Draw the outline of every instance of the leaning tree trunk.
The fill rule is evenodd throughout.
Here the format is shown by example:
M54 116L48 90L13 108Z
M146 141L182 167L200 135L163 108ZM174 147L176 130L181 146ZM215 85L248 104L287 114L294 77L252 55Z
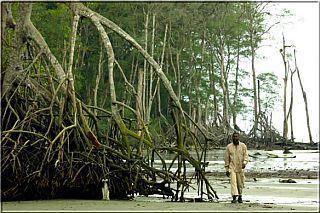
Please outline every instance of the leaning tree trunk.
M170 82L164 73L162 69L158 63L148 54L146 50L145 50L128 34L114 23L99 14L96 13L83 5L84 4L78 3L70 3L71 7L78 11L79 14L86 17L90 19L95 19L99 20L100 23L116 33L123 38L133 45L143 56L148 61L151 66L153 66L156 72L159 76L163 83L165 87L168 91L170 96L173 100L175 105L182 111L181 104L172 87Z
M314 141L313 141L311 132L310 123L308 108L307 98L306 93L304 90L301 79L299 70L297 65L296 58L296 51L294 50L295 66L295 67L297 71L298 76L301 90L303 97L305 105L305 109L307 121L307 126L308 130L309 138L310 143L314 143Z
M110 29L130 43L138 50L155 70L169 94L171 101L171 105L175 113L174 120L176 124L177 136L177 152L180 157L180 166L183 161L184 166L187 159L200 173L199 180L204 180L207 188L209 187L211 192L215 193L205 176L204 170L200 167L200 163L191 156L186 150L186 137L189 131L184 132L184 127L186 127L185 114L178 98L174 92L171 84L164 73L161 67L133 38L111 21L89 9L82 4L78 3L69 4L73 11L77 12L80 15L88 18L92 20L98 29L103 40L108 53L109 78L111 97L113 105L111 109L115 120L121 131L124 136L125 143L128 147L128 141L125 136L129 135L139 140L142 140L137 134L129 130L128 129L117 112L116 104L119 104L116 99L114 88L113 76L113 70L114 56L111 43L103 27L104 26ZM148 147L154 148L150 138L142 139ZM209 140L208 136L196 125L196 126L201 132L205 139L205 140ZM187 188L185 184L182 184L181 199L183 199L183 191ZM184 170L182 178L186 178L185 168ZM130 157L130 150L127 151ZM181 186L181 183L177 184Z

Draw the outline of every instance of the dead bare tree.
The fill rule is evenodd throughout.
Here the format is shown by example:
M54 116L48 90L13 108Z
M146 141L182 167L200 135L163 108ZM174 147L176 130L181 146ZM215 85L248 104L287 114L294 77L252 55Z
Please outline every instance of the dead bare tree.
M299 69L297 65L296 54L296 50L294 50L295 67L296 70L298 75L300 86L301 90L305 105L305 110L307 122L307 126L309 138L310 143L314 143L313 139L312 138L311 130L310 125L310 121L308 107L307 98L305 90L304 90L301 78Z
M284 65L284 79L283 77L284 82L284 86L283 101L283 114L284 118L283 125L283 134L284 142L286 145L287 141L288 125L287 116L287 87L288 75L289 71L288 66L287 55L286 49L291 46L288 46L286 45L284 35L282 37L283 45L282 43L282 48L280 49L280 53L282 56L283 61Z
M287 118L288 121L290 118L290 127L291 137L291 141L294 142L293 120L293 78L294 74L296 71L296 69L292 71L290 68L289 66L288 68L290 71L290 83L291 89L290 98L290 102Z

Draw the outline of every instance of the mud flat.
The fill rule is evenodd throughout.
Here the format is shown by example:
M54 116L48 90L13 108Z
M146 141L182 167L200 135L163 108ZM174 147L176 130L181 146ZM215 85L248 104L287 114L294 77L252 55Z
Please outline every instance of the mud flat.
M244 212L253 211L274 211L278 212L280 211L317 212L319 208L307 206L308 207L268 204L249 203L237 204L232 204L227 202L211 203L206 202L204 203L183 203L165 202L143 201L108 201L86 200L36 200L38 201L2 202L2 212L9 212L28 211L32 212L43 211L49 212L66 211L98 211L105 212L126 211L131 212L135 211L144 212L171 212L178 211L187 212L206 211L210 212L235 211L246 211Z
M80 211L85 212L89 211L112 212L119 211L134 212L195 212L199 211L206 212L231 212L236 211L249 212L319 212L319 152L308 151L292 151L296 158L289 159L273 158L265 158L259 157L251 160L246 169L246 177L245 188L243 194L244 203L240 204L230 204L231 199L229 179L225 175L224 167L222 158L224 150L220 150L210 153L208 172L209 181L217 192L219 199L208 202L170 202L170 199L164 199L160 196L150 196L148 197L138 196L133 200L122 201L116 200L109 201L95 200L87 200L65 199L1 202L3 212L25 211L34 212ZM197 190L190 190L185 195L190 200L198 196ZM280 180L291 179L296 183L284 183ZM281 154L283 151L273 151L272 154ZM250 150L251 154L257 153L257 150ZM264 151L258 151L264 156ZM190 172L195 171L191 167Z
M260 172L256 171L251 171L245 172L245 176L249 179L264 178L279 178L304 179L319 179L319 172L317 171L309 171L301 169L297 170L288 170L268 171L264 171ZM208 172L207 174L208 176L221 177L219 178L225 177L225 172Z
M144 197L137 196L134 200L123 201L115 200L110 201L96 200L76 200L70 199L48 200L22 201L2 202L2 212L23 211L28 211L32 212L41 211L48 211L52 212L63 211L126 211L130 212L134 211L145 212L169 212L178 211L185 212L208 211L214 212L233 211L241 211L245 212L252 211L257 212L259 211L264 212L268 211L279 212L319 212L319 179L295 179L296 183L280 183L278 178L260 178L255 181L247 180L245 186L243 198L245 203L230 204L231 198L228 178L215 178L211 180L220 198L211 202L172 202L168 199L164 199L158 196ZM188 197L196 197L198 192L189 190Z

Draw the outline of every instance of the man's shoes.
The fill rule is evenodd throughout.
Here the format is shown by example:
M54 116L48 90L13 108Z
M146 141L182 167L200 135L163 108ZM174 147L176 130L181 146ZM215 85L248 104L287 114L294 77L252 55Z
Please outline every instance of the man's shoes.
M243 203L242 197L243 196L239 195L238 200L239 203Z
M235 195L233 195L233 201L232 199L231 203L236 203L237 201L236 197L237 199L237 196Z

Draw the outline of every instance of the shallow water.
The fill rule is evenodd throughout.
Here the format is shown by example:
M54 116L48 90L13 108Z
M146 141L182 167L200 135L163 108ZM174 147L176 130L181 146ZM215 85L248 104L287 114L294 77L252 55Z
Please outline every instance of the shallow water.
M265 172L269 171L288 170L298 170L315 171L319 171L319 152L314 150L289 150L293 153L289 155L297 156L294 158L271 158L267 156L267 153L272 154L283 156L283 150L263 151L265 150L248 150L248 154L255 156L257 158L249 157L249 162L246 168L247 171ZM218 149L207 152L206 159L209 163L205 171L212 172L216 171L221 172L225 171L224 166L224 162L223 158L225 149ZM174 154L164 154L162 156L165 160L168 167L174 157ZM161 168L161 161L155 157L155 168ZM191 172L195 170L191 165L187 163L187 172ZM171 170L175 171L177 167L177 160L176 160ZM191 155L195 158L197 158L196 152L191 152ZM262 155L254 155L259 152Z
M258 203L284 205L306 206L319 207L319 179L312 180L308 179L298 179L296 184L288 183L279 183L279 179L275 178L264 178L257 181L246 181L244 193L244 202L251 203ZM246 172L272 172L282 170L288 170L292 171L296 170L315 171L319 171L319 152L314 150L289 150L293 153L286 156L295 156L295 158L274 158L268 157L268 154L274 154L279 156L283 156L283 150L263 151L265 150L248 150L248 154L255 157L249 157L249 162L246 168ZM207 172L224 172L224 155L225 149L217 149L207 153L206 159L209 163L206 169ZM209 177L212 185L217 192L219 197L219 202L230 202L231 199L229 179L226 177L220 178ZM190 198L195 197L199 197L197 190L191 189L185 193L185 196ZM165 154L162 156L165 160L167 165L169 165L174 157L174 154ZM187 172L194 172L194 168L187 162ZM162 167L160 160L156 160L154 165L158 168ZM177 160L171 170L174 171L177 169ZM191 154L194 158L198 158L195 152L191 152ZM162 196L154 195L153 198L159 198ZM146 198L137 197L137 199L144 199ZM192 185L197 188L196 183Z

